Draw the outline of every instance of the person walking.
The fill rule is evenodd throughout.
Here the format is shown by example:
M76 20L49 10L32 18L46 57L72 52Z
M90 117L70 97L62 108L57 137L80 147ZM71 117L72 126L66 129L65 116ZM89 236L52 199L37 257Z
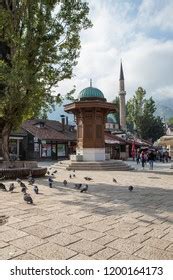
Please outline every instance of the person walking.
M140 151L137 151L136 157L136 161L138 165L140 162Z
M153 165L155 157L154 153L152 152L154 151L151 151L148 156L149 166L150 164L150 169L153 170Z
M145 166L145 154L143 150L141 154L141 161L143 170Z

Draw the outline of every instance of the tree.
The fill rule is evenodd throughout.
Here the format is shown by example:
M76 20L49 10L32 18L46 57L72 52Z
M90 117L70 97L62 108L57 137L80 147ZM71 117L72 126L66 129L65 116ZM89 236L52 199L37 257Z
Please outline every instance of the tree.
M143 112L143 107L145 100L144 98L146 94L146 91L141 87L139 87L135 93L135 94L127 103L127 121L129 124L133 124L133 128L136 129L138 128L139 124L139 117L142 116Z
M151 96L149 99L144 98L147 92L140 87L139 87L132 99L130 99L127 103L127 118L128 124L131 124L134 130L137 132L138 136L146 140L150 140L154 142L156 140L161 137L164 133L164 125L161 118L157 116L156 118L154 115L156 108L155 101L154 101Z
M173 117L171 117L170 119L169 117L168 124L173 125Z
M73 1L69 0L37 0L21 0L17 1L9 0L2 0L0 3L0 94L0 122L2 138L2 150L4 161L9 159L8 145L9 137L11 130L17 128L24 120L34 117L39 113L41 109L48 110L50 106L55 102L59 102L61 99L60 94L56 97L51 94L53 87L57 86L59 82L65 79L70 79L72 76L72 69L77 63L77 58L79 57L80 43L80 31L92 26L88 18L89 8L87 3L81 0L77 0ZM4 55L2 55L2 45L6 50Z

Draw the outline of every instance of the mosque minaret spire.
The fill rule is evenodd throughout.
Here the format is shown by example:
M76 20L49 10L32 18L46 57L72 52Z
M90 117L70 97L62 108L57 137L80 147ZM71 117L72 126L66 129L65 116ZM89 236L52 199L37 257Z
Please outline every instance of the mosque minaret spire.
M125 130L126 130L126 110L125 95L126 95L124 79L124 75L122 63L122 61L121 59L120 70L119 87L119 96L120 104L119 102L120 108L120 129Z

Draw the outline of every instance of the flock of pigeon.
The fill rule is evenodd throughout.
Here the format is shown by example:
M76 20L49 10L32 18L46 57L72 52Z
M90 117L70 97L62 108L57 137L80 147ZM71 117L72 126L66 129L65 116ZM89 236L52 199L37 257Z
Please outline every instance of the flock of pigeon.
M28 188L25 184L21 179L17 178L16 181L19 185L21 188L21 192L23 193L23 197L24 201L26 201L28 203L33 204L33 200L30 194L28 193L27 192ZM31 172L30 175L28 177L28 185L32 185L33 187L33 192L34 190L35 194L38 194L39 193L39 189L38 188L34 183L35 183L35 179L33 178ZM13 192L16 187L15 188L15 183L12 183L10 184L8 190L7 188L1 181L0 183L0 190L3 191L7 191L13 193ZM2 180L6 179L4 178L0 178Z
M17 178L16 181L19 185L21 188L21 192L23 193L23 197L24 201L30 204L33 204L33 200L30 194L28 193L27 192L28 188L21 179ZM35 184L35 180L32 176L32 173L30 173L30 175L28 177L28 184L33 186L33 190L35 194L38 194L39 192L38 186L36 185ZM78 184L74 184L74 188L78 190L80 190L81 193L89 191L88 190L88 184L76 183ZM53 182L52 176L54 176L58 171L56 170L52 172L51 171L51 167L47 172L48 176L49 174L48 181L49 187L52 188L53 186ZM13 183L12 182L7 190L7 187L1 182L0 183L0 190L3 191L13 192L15 188L15 184ZM71 174L69 175L69 179L75 178L76 177L75 170L73 170L73 174ZM92 181L93 179L89 177L85 177L83 178L87 181ZM66 187L68 184L67 180L63 180L63 185ZM130 185L128 188L129 191L132 192L134 188L134 187ZM0 180L0 181L6 180L5 179L5 177L1 177ZM113 179L113 183L117 183L117 181L114 177Z
M55 175L55 173L59 172L56 170L52 172L51 171L51 167L47 172L47 173L49 176L48 180L49 184L49 187L52 188L54 180L53 182L53 180L51 176ZM80 190L81 193L89 191L88 190L88 186L86 183L85 185L81 184L74 184L74 188ZM69 179L75 178L76 177L75 170L73 170L73 174L69 174ZM67 180L63 180L63 185L66 187L68 184ZM84 177L84 179L89 181L93 179L89 177Z

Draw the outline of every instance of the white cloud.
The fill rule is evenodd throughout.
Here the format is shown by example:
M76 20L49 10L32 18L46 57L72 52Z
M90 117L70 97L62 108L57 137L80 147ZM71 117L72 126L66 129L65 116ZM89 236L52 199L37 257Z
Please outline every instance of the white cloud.
M171 29L173 32L173 18L171 14L173 10L173 0L143 0L140 5L140 1L102 0L89 0L90 6L90 16L94 25L93 28L81 33L81 40L82 48L78 64L74 70L74 76L70 81L68 80L61 82L58 89L62 94L71 89L75 83L78 92L89 85L89 79L93 77L93 85L101 89L108 100L112 100L118 93L119 67L121 57L123 62L127 95L127 99L132 96L139 85L146 89L149 95L164 97L165 91L170 96L173 91L173 81L172 77L173 61L173 39ZM156 31L152 30L157 27Z

